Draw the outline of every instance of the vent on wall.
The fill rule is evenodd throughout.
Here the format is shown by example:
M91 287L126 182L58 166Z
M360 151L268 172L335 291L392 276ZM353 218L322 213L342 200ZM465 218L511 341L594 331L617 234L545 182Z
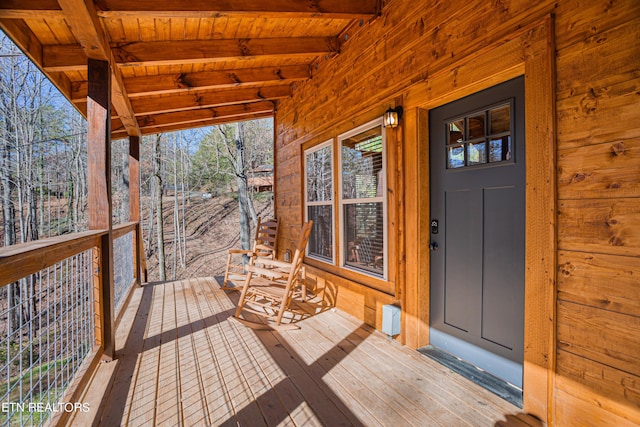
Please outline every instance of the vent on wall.
M393 305L389 304L382 307L382 331L391 337L400 334L400 318L401 312L400 307Z

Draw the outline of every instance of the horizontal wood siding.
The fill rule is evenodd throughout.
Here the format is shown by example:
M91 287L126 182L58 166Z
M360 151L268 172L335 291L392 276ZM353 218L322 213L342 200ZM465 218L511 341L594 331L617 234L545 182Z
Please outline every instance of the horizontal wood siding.
M277 110L276 145L277 180L276 201L279 216L299 227L303 217L301 162L301 148L325 141L374 117L401 98L405 107L396 165L389 164L389 176L398 175L405 186L392 208L397 212L398 256L391 260L401 277L392 278L399 286L393 300L403 303L403 327L412 330L405 342L413 346L424 341L429 317L415 314L428 309L428 257L422 248L429 239L421 230L425 225L424 212L428 210L428 183L419 181L428 174L418 135L428 119L414 106L442 103L467 94L464 88L497 83L506 76L523 74L529 48L541 38L533 31L521 40L522 49L514 49L509 40L553 13L555 38L555 120L557 171L557 261L543 260L557 273L557 283L549 283L549 306L555 307L556 359L544 363L553 373L549 388L549 423L557 425L640 425L640 362L638 358L640 321L640 1L581 0L537 1L519 0L421 3L395 0L387 2L380 17L364 24L343 46L338 57L321 60L312 71L314 77L295 88L292 98L282 101ZM378 314L368 313L378 305L378 296L370 287L331 269L331 274L314 263L313 280L335 283L345 310L378 327ZM506 71L495 81L495 65L503 66ZM284 229L281 244L294 239Z
M311 267L307 267L307 281L310 287L316 294L322 295L325 301L334 304L339 309L350 313L359 320L376 328L381 330L382 324L382 305L391 304L395 302L394 298L384 293L333 274Z
M639 284L640 270L640 259L636 257L620 256L561 250L558 257L558 299L566 301L570 301L589 306L638 317L640 313L640 288Z
M605 425L630 425L640 423L640 233L640 77L640 4L632 1L612 3L597 1L583 8L569 8L569 2L562 2L558 12L557 99L558 163L558 248L557 357L555 403L557 424Z

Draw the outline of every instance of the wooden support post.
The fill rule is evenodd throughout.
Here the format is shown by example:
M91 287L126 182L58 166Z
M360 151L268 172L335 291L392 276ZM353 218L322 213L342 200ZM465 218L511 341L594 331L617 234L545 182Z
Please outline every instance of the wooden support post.
M141 276L141 257L145 255L142 252L142 231L140 223L140 169L139 165L140 153L140 138L137 136L129 136L129 189L130 195L129 199L130 211L130 222L139 222L135 230L133 243L134 247L133 253L134 273L137 285L140 285L142 281Z
M96 343L103 347L105 359L113 359L115 346L114 306L112 212L111 185L111 146L110 142L111 76L109 61L88 59L88 96L87 100L88 140L88 207L89 229L109 230L103 238L101 246L94 257L96 264L94 288L97 304L96 317Z

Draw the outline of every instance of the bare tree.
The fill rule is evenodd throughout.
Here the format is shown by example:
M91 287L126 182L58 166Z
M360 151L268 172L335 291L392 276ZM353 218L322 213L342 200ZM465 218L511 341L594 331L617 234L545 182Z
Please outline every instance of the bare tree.
M2 141L2 149L0 157L0 184L2 188L2 197L0 200L2 203L2 211L4 238L4 245L9 246L16 243L15 222L15 209L13 201L13 193L15 188L15 184L13 180L10 167L11 159L11 146L8 138L3 136ZM5 133L5 126L2 127L3 134Z
M157 240L157 247L159 275L159 279L163 281L166 280L165 253L164 240L163 207L163 200L162 167L161 142L162 134L158 134L155 141L154 148L154 176L153 183L155 198L154 204L156 208L155 214L156 216Z
M245 130L244 123L239 122L233 127L226 125L220 125L214 127L222 138L223 144L226 151L228 161L231 162L236 179L240 219L239 217L241 247L248 250L250 247L251 211L255 216L255 211L252 201L249 197L246 156L246 149ZM257 215L254 221L257 225Z
M172 276L174 281L177 277L178 263L178 258L183 269L185 266L182 251L181 237L182 231L180 223L180 208L178 186L179 161L180 153L178 149L177 134L172 134L173 146L173 183L174 195L173 224L173 261Z
M180 180L182 199L181 198L182 215L181 230L182 228L183 244L182 253L183 255L182 264L184 268L186 266L187 246L186 213L186 204L188 203L190 194L187 177L190 172L190 168L191 164L189 154L189 140L185 140L182 133L180 133L180 156L182 168L181 169L181 176ZM183 148L183 142L187 146Z

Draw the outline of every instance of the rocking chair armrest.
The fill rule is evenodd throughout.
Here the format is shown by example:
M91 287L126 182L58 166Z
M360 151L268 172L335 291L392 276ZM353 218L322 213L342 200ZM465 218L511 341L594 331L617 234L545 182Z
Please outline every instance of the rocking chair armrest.
M287 276L289 273L284 273L280 271L264 268L258 267L254 265L247 265L245 267L248 272L257 274L262 275L268 277L272 280L279 279Z
M251 256L253 256L254 252L252 250L234 249L229 249L228 252L230 254L245 254Z
M262 244L256 244L255 246L255 250L256 252L260 251L267 252L273 252L274 249L273 246L270 246Z
M260 258L259 263L262 264L273 267L278 267L276 268L290 270L292 266L292 264L290 263L278 260L274 260L266 258Z

